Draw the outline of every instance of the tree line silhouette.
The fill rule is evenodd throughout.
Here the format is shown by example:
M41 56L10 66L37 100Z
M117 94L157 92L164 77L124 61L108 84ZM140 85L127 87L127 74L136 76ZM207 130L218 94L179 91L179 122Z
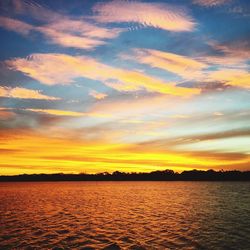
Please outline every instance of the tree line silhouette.
M84 173L76 174L65 174L61 173L51 174L24 174L12 176L0 176L0 182L9 181L250 181L250 171L246 171L242 172L237 170L229 171L222 171L206 170L208 171L198 170L184 171L180 173L175 172L172 170L164 170L162 171L155 171L148 173L137 173L135 172L129 173L117 171L110 173L106 172L94 174L88 174Z

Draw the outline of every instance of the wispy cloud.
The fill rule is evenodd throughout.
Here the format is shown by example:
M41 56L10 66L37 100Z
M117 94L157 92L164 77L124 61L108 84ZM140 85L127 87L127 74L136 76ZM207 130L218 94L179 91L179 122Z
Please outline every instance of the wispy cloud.
M204 55L198 59L200 60L211 65L219 65L224 66L226 65L231 67L233 66L239 68L246 67L247 61L249 60L250 56L249 42L245 40L241 40L233 43L225 44L221 44L215 41L209 41L207 42L209 46L213 49L215 53L206 55Z
M209 74L208 73L208 78L207 80L213 81L217 81L222 82L229 85L234 86L250 89L250 74L248 71L244 70L222 68L222 69L215 71L214 71Z
M19 33L23 35L27 35L34 29L33 25L28 24L22 21L14 19L7 17L0 16L0 27L5 28L5 29Z
M108 39L115 38L122 30L123 29L115 28L107 28L99 26L98 26L80 18L78 19L71 19L64 16L59 19L48 24L46 27L50 29L65 33L75 33L79 35L98 39Z
M152 67L160 68L176 74L189 79L195 78L201 75L201 70L207 67L208 65L192 58L185 56L172 53L149 49L135 49L134 51L136 56L132 58L136 58L139 63L142 63L150 65Z
M85 36L75 35L71 32L61 32L56 30L49 27L40 27L35 29L39 31L45 35L50 43L56 44L65 47L77 48L82 49L90 49L96 47L105 43L104 41Z
M76 117L83 116L84 114L84 113L72 111L63 110L49 109L25 109L25 110L34 112L50 114L50 115L61 116L71 116Z
M64 17L63 19L57 20L44 26L36 27L35 30L40 32L46 36L49 42L60 45L64 47L69 47L85 49L90 49L106 43L105 39L111 39L117 37L121 31L121 29L114 28L110 29L91 24L83 20L79 21L80 20L73 20Z
M133 49L133 53L129 55L122 54L121 58L125 60L133 60L141 64L146 64L154 68L159 68L182 77L183 81L193 81L197 86L200 81L200 88L206 89L212 82L216 88L221 85L225 86L226 85L234 86L242 88L249 89L250 76L248 68L248 62L250 54L249 49L246 47L249 45L243 42L231 45L232 46L222 45L212 42L210 46L220 55L204 55L193 58L172 53L149 49ZM117 89L127 88L127 91L133 91L135 86L125 86L121 83L107 83L107 85Z
M176 106L180 105L184 100L177 97L171 96L167 98L165 95L157 94L154 95L144 96L140 98L119 99L110 101L106 101L105 103L101 103L97 102L91 107L90 112L106 114L111 114L118 119L120 118L135 117L138 119L143 117L144 115L148 116L148 114L153 114L158 115L161 111L167 109L171 105L172 109L176 108Z
M179 145L193 144L198 143L202 141L210 141L212 140L217 141L221 139L225 139L229 138L238 137L250 136L250 130L249 128L247 129L243 129L231 130L213 133L204 134L198 134L186 136L170 138L161 139L150 141L143 142L138 145L141 145L146 147L148 146L161 151L168 149L169 150L174 148Z
M12 69L20 71L29 76L47 85L62 84L69 84L73 82L75 78L84 77L100 81L104 83L108 83L107 85L121 91L126 91L128 84L130 89L133 85L135 90L145 90L149 92L156 92L164 94L183 96L189 96L200 93L200 89L180 87L176 86L175 83L169 82L164 82L163 80L135 71L126 70L106 65L90 57L76 56L77 57L63 54L34 54L27 58L18 58L6 61L6 64ZM117 82L122 84L119 89L114 86L116 85L110 85L110 82Z
M229 3L233 0L193 0L193 3L201 6L207 7L211 7L218 6L228 3Z
M3 120L7 120L11 118L15 117L16 114L7 108L1 107L0 108L0 119ZM0 92L1 94L1 90Z
M24 35L28 35L32 32L37 32L42 34L47 40L50 43L56 44L65 47L77 48L82 49L91 49L101 45L105 44L107 39L111 39L117 37L122 30L123 29L102 27L99 25L93 24L81 17L75 18L68 16L60 14L45 8L39 5L34 5L28 2L17 1L13 1L13 7L18 14L26 14L39 21L37 25L33 23L32 25L20 20L8 17L0 16L0 25L1 27Z
M113 1L101 3L96 4L93 9L96 14L95 18L98 22L109 23L114 23L129 22L138 23L146 27L153 27L175 32L184 31L192 31L195 26L195 22L191 16L189 16L185 10L168 4L158 3L149 3L137 1L121 1Z
M192 168L204 168L211 167L216 169L219 164L219 168L227 168L228 165L236 167L242 164L246 165L240 169L247 169L246 163L249 163L249 157L242 155L233 153L223 154L212 152L194 152L182 153L174 151L155 151L151 148L144 145L122 144L116 144L95 140L96 141L74 140L65 136L63 138L50 136L40 132L28 131L19 131L14 136L12 131L5 131L5 137L0 139L0 149L5 149L5 154L1 163L1 167L6 166L30 173L38 171L47 172L67 171L72 172L72 165L74 165L73 171L80 172L83 170L88 172L109 171L119 170L130 171L137 169L141 171L147 171L159 169L160 167L178 169L182 170ZM18 160L19 165L14 164ZM26 166L33 166L30 169ZM10 149L7 153L6 149Z
M50 96L48 96L41 93L41 91L18 87L13 88L9 87L1 87L0 85L0 97L15 98L26 99L30 99L49 100L58 100L61 98Z
M37 113L41 113L48 114L54 116L60 116L77 117L96 117L101 118L108 117L112 116L110 114L106 114L99 112L101 113L95 112L80 112L69 110L51 109L41 109L28 108L24 109L20 109L24 111L29 111Z
M96 90L91 90L89 93L89 95L95 98L96 99L100 100L105 98L106 96L107 98L107 94L95 91Z

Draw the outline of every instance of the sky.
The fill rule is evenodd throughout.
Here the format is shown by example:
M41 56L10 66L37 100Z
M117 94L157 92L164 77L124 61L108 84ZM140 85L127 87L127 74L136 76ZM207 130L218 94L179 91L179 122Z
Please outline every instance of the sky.
M120 0L116 1L60 0L55 1L5 0L0 3L0 175L42 173L92 173L120 171L129 172L146 172L169 169L178 172L195 169L234 170L250 170L250 2L246 0L198 0L140 1Z

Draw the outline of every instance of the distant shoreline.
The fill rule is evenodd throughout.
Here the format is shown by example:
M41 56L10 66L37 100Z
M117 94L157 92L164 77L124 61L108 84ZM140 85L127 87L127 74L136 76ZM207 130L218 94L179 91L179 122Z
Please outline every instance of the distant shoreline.
M10 176L0 176L0 182L34 182L57 181L250 181L250 171L239 171L235 170L231 171L219 171L209 170L205 171L199 170L184 171L181 173L177 173L172 170L166 170L162 171L155 171L148 173L128 173L116 171L112 173L107 172L95 174L65 174L61 173L49 174L25 174Z

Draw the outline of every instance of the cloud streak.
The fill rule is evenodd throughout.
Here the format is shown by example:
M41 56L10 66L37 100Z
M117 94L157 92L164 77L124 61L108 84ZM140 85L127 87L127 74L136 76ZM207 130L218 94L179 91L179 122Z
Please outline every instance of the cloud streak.
M23 35L28 35L34 28L33 26L24 22L14 19L6 17L4 17L0 16L0 27L5 28L5 29L19 33Z
M117 28L106 28L89 22L80 17L74 19L68 16L57 13L43 7L39 5L32 5L27 2L17 1L13 1L13 7L17 13L25 14L29 14L35 19L40 21L40 23L36 25L32 24L32 25L20 20L8 17L0 16L0 27L28 36L32 33L41 33L47 40L50 43L59 45L63 47L68 47L82 49L92 49L98 46L105 44L107 39L112 39L118 36L122 30Z
M250 129L240 129L236 130L233 130L225 131L214 133L203 134L190 136L186 136L173 138L169 138L150 141L143 142L138 145L140 145L146 147L150 147L161 151L165 150L169 150L172 148L174 148L179 145L183 145L201 142L202 141L207 141L224 139L236 137L241 137L250 136Z
M231 2L231 0L193 0L193 4L195 4L205 7L213 7L223 5Z
M106 117L110 117L110 115L96 112L79 112L68 110L50 109L37 109L27 108L21 110L28 111L29 111L37 113L42 113L54 116L60 116L77 117L97 117L101 118Z
M93 9L96 14L95 18L98 22L107 23L119 23L130 22L137 23L143 26L148 27L152 27L175 32L186 31L190 31L194 30L195 24L194 20L182 9L173 6L168 4L158 3L149 3L137 1L110 1L96 4Z
M184 78L192 79L193 78L199 77L201 74L201 70L207 67L208 65L197 60L184 56L172 53L149 49L135 49L134 51L136 55L136 58L139 63L149 64L152 68L153 67L159 68L173 73L181 76Z
M249 89L250 87L250 74L248 71L244 70L232 69L228 69L224 68L216 71L214 71L209 74L208 75L208 80L213 81L217 81L234 86Z
M219 45L220 44L211 43L211 45L214 49L223 54L219 55L199 56L197 58L193 58L173 53L150 49L133 49L131 55L126 55L122 54L121 58L135 61L138 63L148 65L153 68L158 68L174 74L181 77L185 81L193 81L197 86L199 85L204 89L212 83L218 83L214 86L225 85L249 89L250 87L250 75L248 71L247 62L249 58L249 50L243 46L244 44L240 43L233 46ZM116 85L112 83L108 83L109 86L119 89L123 88L123 84L117 83ZM133 86L127 86L128 91L133 90ZM214 66L218 66L215 69Z
M164 82L163 80L135 71L121 69L104 64L90 57L78 56L73 56L62 54L34 54L27 58L18 58L6 61L7 66L12 69L20 71L29 76L47 85L64 84L71 84L76 78L83 77L95 80L98 80L119 91L125 91L133 86L135 90L144 90L151 92L181 96L190 96L201 93L199 89L181 87L175 86L175 83ZM114 87L116 82L121 83L118 88ZM113 85L109 85L111 81Z
M48 96L41 93L41 91L18 87L13 88L7 87L1 87L0 85L0 97L15 98L25 99L29 99L48 100L60 100L60 98L51 96Z
M5 138L0 138L0 149L5 149L5 154L1 162L1 167L6 166L16 168L15 162L18 158L19 166L19 171L25 169L25 172L34 172L39 170L45 172L49 171L56 172L60 170L64 172L72 171L72 164L74 167L74 172L78 173L84 170L88 172L109 171L116 170L131 171L136 168L142 171L148 171L155 169L170 167L176 170L181 169L206 168L208 167L216 169L218 164L221 167L226 168L234 164L235 167L249 162L249 157L238 154L219 154L211 152L204 155L204 153L194 153L190 152L185 154L179 152L169 151L162 152L146 149L142 146L127 144L114 144L96 140L95 142L80 140L73 140L64 136L64 138L56 137L52 137L45 134L32 131L21 131L17 134L13 135L12 131L5 131ZM27 170L27 166L33 167ZM247 169L247 165L243 168Z
M91 90L89 93L89 95L95 98L95 99L99 100L103 99L107 97L107 94L95 91L96 90Z

